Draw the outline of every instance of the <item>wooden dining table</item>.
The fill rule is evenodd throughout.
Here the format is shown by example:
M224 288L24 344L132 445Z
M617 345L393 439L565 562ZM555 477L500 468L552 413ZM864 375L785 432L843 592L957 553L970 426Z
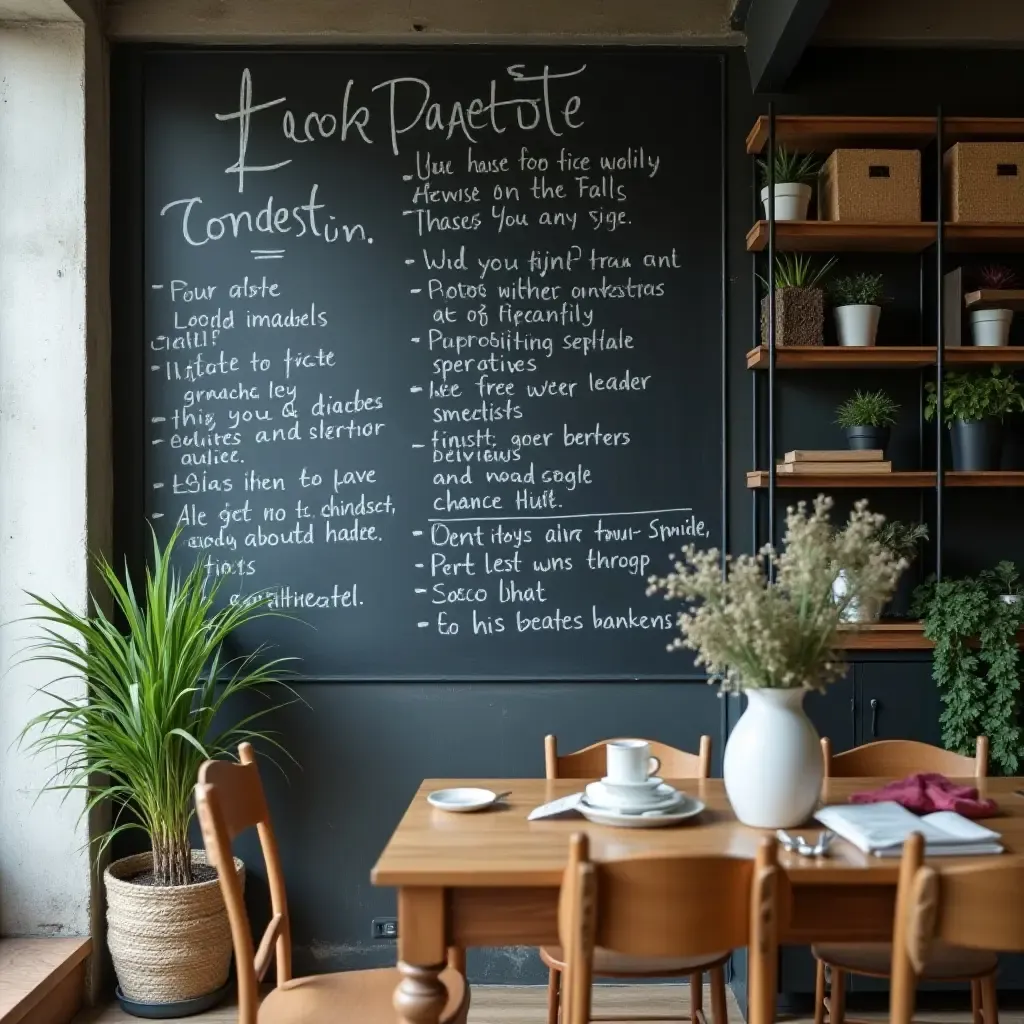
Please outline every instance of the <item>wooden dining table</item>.
M395 996L396 1015L402 1024L437 1024L447 998L441 978L449 947L557 945L557 899L572 832L588 833L592 856L598 860L661 854L710 854L752 858L765 832L740 824L731 810L722 780L669 780L675 787L705 803L706 809L689 823L660 829L623 829L591 824L581 817L528 821L526 816L541 804L582 790L580 780L424 780L371 873L374 885L397 888L399 984ZM809 858L782 852L779 859L790 881L791 898L780 936L781 943L888 941L891 931L899 860L864 854L846 841L836 840L827 857ZM1002 834L1007 853L1024 855L1024 803L1022 778L954 780L980 789L980 795L996 799L1000 813L984 823ZM460 785L512 792L505 802L476 813L458 814L435 809L426 801L429 792ZM876 789L892 780L879 778L826 779L821 796L824 804L846 803L854 792Z

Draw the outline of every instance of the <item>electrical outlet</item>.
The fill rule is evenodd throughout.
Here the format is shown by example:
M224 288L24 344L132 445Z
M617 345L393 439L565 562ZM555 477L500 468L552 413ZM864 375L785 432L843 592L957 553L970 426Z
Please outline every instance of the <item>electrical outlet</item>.
M374 918L371 923L371 937L375 939L392 940L397 939L398 933L398 923L396 918Z

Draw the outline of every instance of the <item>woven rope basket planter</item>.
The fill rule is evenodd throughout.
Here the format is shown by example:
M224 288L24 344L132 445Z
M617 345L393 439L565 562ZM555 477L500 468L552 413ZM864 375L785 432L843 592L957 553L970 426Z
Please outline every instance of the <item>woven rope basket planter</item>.
M186 886L166 887L136 884L128 880L152 867L152 855L147 853L115 861L104 872L107 901L108 944L122 993L134 1002L171 1003L194 998L215 991L227 982L232 953L231 933L218 879ZM206 864L205 853L193 850L192 864ZM244 864L235 857L235 866L244 887Z

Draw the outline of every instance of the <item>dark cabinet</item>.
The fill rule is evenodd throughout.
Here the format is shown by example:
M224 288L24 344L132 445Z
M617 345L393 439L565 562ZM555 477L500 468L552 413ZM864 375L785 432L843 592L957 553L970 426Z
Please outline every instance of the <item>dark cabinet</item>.
M931 662L867 662L856 665L858 745L881 739L910 739L941 746L940 716L942 704L931 674Z

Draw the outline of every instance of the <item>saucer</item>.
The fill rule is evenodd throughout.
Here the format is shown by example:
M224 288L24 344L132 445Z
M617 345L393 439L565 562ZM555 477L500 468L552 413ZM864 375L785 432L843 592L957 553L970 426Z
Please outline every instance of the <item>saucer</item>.
M497 799L497 794L490 790L479 788L454 788L435 791L428 794L427 799L432 806L445 811L459 813L465 813L480 810L495 803Z
M613 788L602 782L589 783L585 791L586 800L591 807L616 811L641 813L646 811L667 809L676 806L684 796L676 790L658 780L657 787L648 787L646 792L629 791L622 793L616 793Z
M606 776L599 781L603 784L611 789L619 788L623 790L637 791L645 789L654 788L663 784L663 780L655 776L650 776L645 780L637 782L613 780Z
M663 811L647 810L641 813L627 813L592 806L585 797L578 804L578 811L591 823L614 827L647 829L671 826L696 817L705 809L705 803L680 793L678 805L673 805Z

